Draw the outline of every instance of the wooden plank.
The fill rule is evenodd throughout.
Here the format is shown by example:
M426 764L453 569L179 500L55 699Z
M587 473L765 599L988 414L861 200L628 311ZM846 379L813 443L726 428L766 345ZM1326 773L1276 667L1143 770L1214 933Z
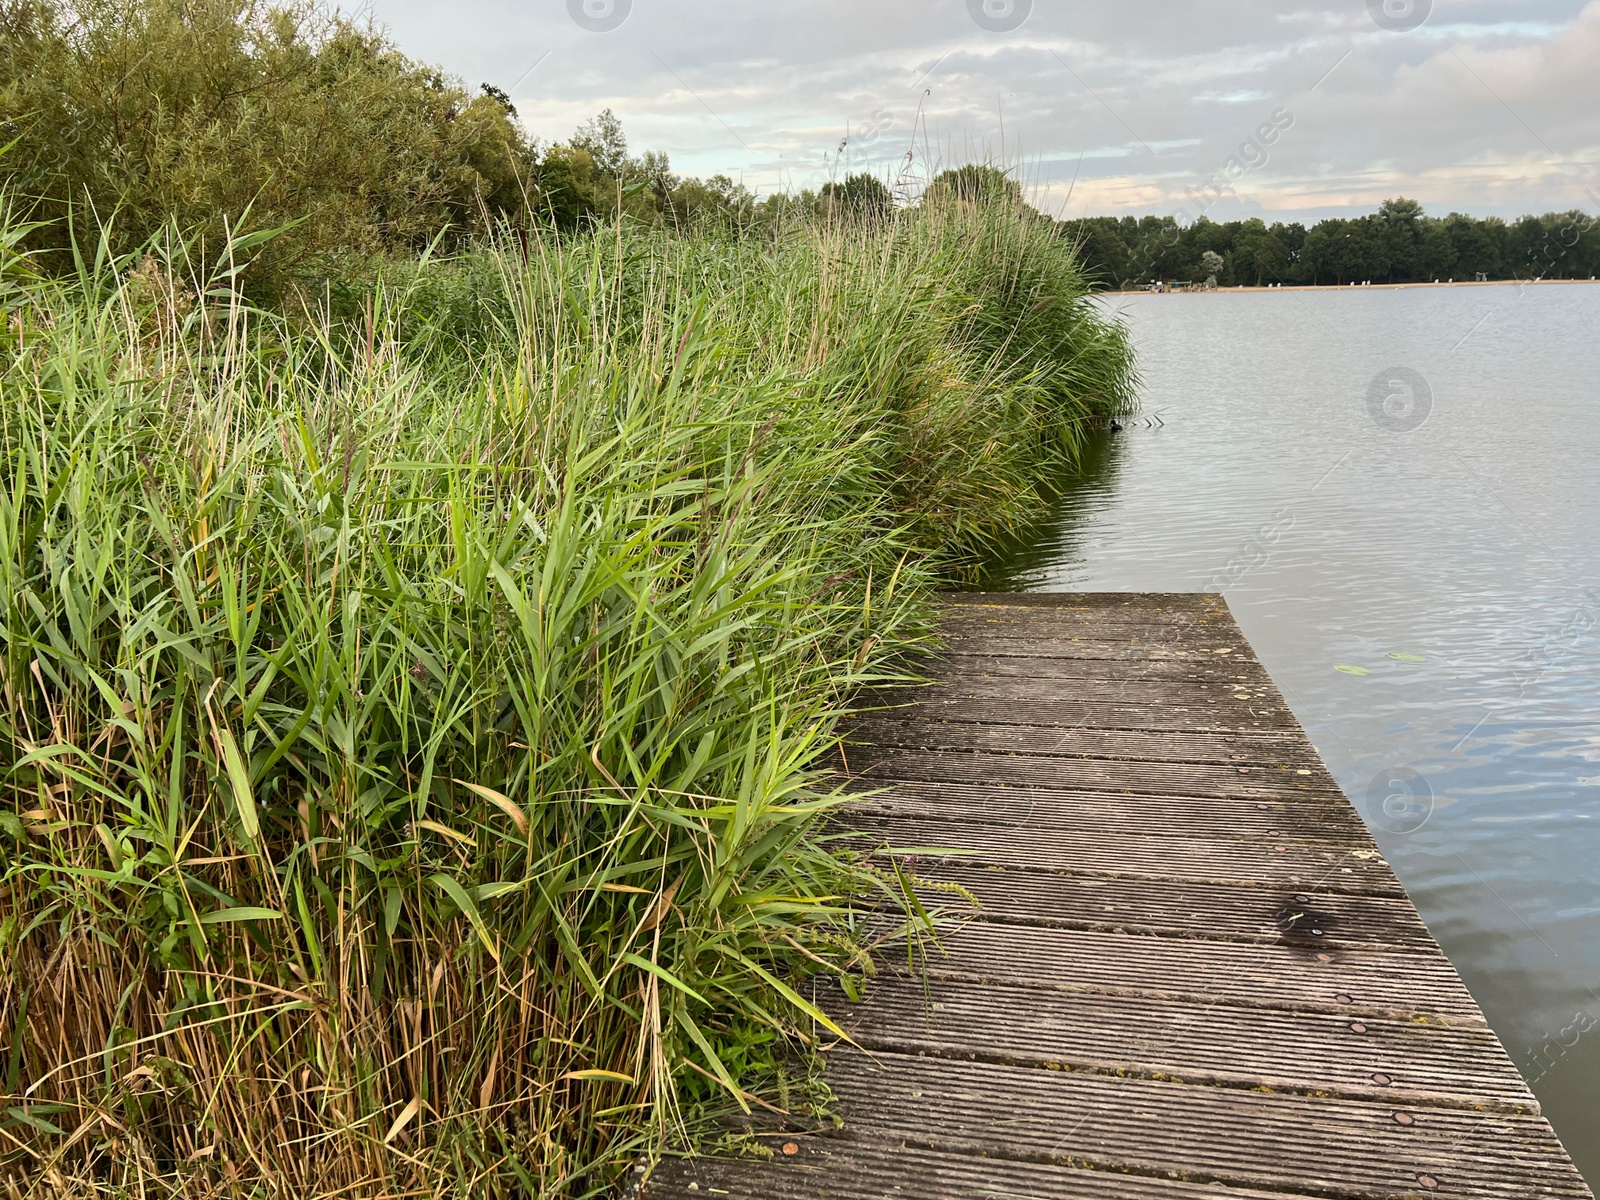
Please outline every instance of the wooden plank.
M1186 592L1103 592L1049 591L1018 593L957 592L946 593L942 598L949 612L962 613L972 608L1009 610L1043 608L1065 611L1080 611L1111 615L1124 612L1187 612L1228 613L1225 600L1218 594Z
M1203 622L1231 627L1234 621L1226 606L1207 603L1188 603L1178 599L1119 602L1083 597L1083 601L1058 605L1011 605L1007 603L965 602L946 603L941 624L959 627L963 622L984 621L994 624L1009 624L1034 630L1049 630L1061 626L1114 626L1118 624L1152 624L1165 627L1182 627Z
M1173 619L1157 616L1147 619L1103 619L1054 614L1000 613L949 617L939 626L938 635L952 645L959 641L997 639L1024 640L1037 644L1060 642L1113 645L1202 648L1243 659L1250 657L1249 644L1231 620L1224 617L1190 616Z
M1344 1014L1484 1027L1484 1018L1444 955L1289 945L1268 946L1055 929L990 922L972 922L943 934L918 967L930 978L1002 984L1045 991L1065 991Z
M1352 994L1348 1015L1040 989L946 979L908 980L886 973L873 982L863 1003L850 1006L834 988L823 988L822 1004L865 1050L1172 1080L1230 1088L1475 1110L1538 1113L1537 1103L1493 1033L1483 1026L1430 1024L1384 1017ZM1345 994L1329 989L1330 1003Z
M716 1194L775 1200L1013 1196L1133 1200L1318 1196L1339 1200L1592 1198L1513 1065L1226 610L1215 595L953 595L942 629L947 649L926 664L933 684L867 698L905 706L858 716L836 768L860 795L834 818L834 831L911 871L920 897L944 916L938 942L916 973L886 960L858 1005L819 979L816 999L848 1027L863 1053L835 1046L827 1078L844 1120L843 1130L748 1129L753 1141L792 1146L774 1162L667 1162L637 1193L660 1200Z
M1262 683L1270 679L1262 666L1248 659L1210 654L1183 659L1067 658L1047 658L1031 655L983 655L949 651L921 662L919 670L935 682L967 677L992 677L1115 680L1133 679L1158 680L1162 679Z
M1052 727L981 724L933 720L920 715L918 707L853 719L846 733L852 745L1092 758L1112 758L1151 762L1211 763L1221 765L1285 765L1308 768L1328 780L1322 762L1301 736L1290 732L1233 734L1107 729L1092 727Z
M1079 635L1058 634L1051 637L1018 637L1015 630L968 626L957 629L939 629L943 651L973 658L1106 659L1199 662L1215 662L1222 658L1241 662L1250 660L1250 643L1221 627L1179 630L1159 635L1154 629L1142 630L1137 636L1112 629L1087 630Z
M1146 1177L1056 1163L988 1158L973 1154L930 1151L903 1143L785 1136L767 1139L768 1146L792 1145L795 1156L777 1155L771 1163L708 1159L668 1160L632 1194L632 1200L705 1200L722 1195L734 1200L1032 1200L1220 1200L1214 1185ZM1281 1200L1282 1193L1230 1189L1226 1200Z
M1089 791L1146 793L1167 796L1297 800L1342 798L1327 771L1288 763L1267 765L1185 763L896 748L861 747L847 753L854 785L874 788L881 780L983 782L1015 788L1056 788Z
M1277 689L1266 683L1198 682L1183 680L1106 680L964 676L941 685L937 699L1067 700L1156 705L1174 707L1231 704L1247 709L1251 707L1285 708ZM891 704L921 704L933 698L922 695L926 688L883 689L877 694Z
M990 633L963 634L946 631L942 634L942 654L949 656L1040 660L1042 670L1052 661L1121 662L1180 662L1203 665L1248 656L1248 644L1239 641L1211 639L1211 644L1178 644L1127 640L1115 635L1097 639L1038 639L1002 636Z
M975 919L1046 927L1299 946L1321 949L1346 946L1435 951L1435 943L1410 902L1402 898L1340 894L1322 891L1294 892L1242 885L1236 881L1221 884L1069 875L950 860L920 863L913 868L928 906L950 906L954 914L965 914L972 898L978 905Z
M852 811L840 819L867 840L924 860L955 859L967 862L1111 877L1251 884L1294 892L1316 890L1358 894L1403 896L1403 889L1375 851L1281 841L1250 845L1234 841L1209 841L1187 836L1100 835L954 821L884 817Z
M1164 612L1153 610L1100 613L1092 611L1056 610L1044 611L995 607L987 608L948 608L940 625L941 634L988 632L1014 637L1053 638L1126 636L1134 640L1174 640L1210 631L1234 644L1244 644L1242 633L1226 613L1208 611Z
M1022 787L1008 785L897 780L884 787L869 774L851 778L851 787L882 786L882 790L861 797L840 820L846 825L861 815L912 817L1006 826L1040 827L1058 834L1071 830L1092 837L1124 832L1154 837L1182 837L1244 842L1257 846L1285 841L1314 843L1368 849L1374 846L1366 827L1349 807L1332 804L1327 793L1287 797L1264 806L1249 797L1214 798L1173 795L1114 794L1083 789Z
M940 628L961 628L971 625L1008 626L1026 631L1030 635L1047 635L1057 630L1117 626L1143 627L1161 630L1179 630L1211 625L1228 630L1233 636L1243 636L1225 605L1193 605L1175 602L1135 603L1098 603L1090 601L1084 604L1048 606L1020 606L1009 604L965 603L945 604Z
M969 699L936 692L908 702L903 696L864 696L860 708L881 714L914 712L927 720L1053 728L1087 728L1233 734L1285 732L1298 728L1291 712L1283 706L1233 704L1219 699L1191 706L1166 705L1103 700L1007 698Z

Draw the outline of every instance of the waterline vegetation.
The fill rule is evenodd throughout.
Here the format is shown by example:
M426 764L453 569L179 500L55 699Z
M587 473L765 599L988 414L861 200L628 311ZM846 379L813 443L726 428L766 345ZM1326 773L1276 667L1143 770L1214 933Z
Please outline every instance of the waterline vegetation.
M636 220L502 231L446 259L390 264L354 288L346 313L256 306L236 286L264 233L207 258L171 232L131 249L82 245L70 271L46 274L22 249L37 233L13 206L0 226L0 1029L0 1173L20 1195L601 1194L625 1163L680 1141L700 1108L823 1103L807 1065L818 1038L838 1036L805 983L813 972L860 980L881 951L860 934L861 907L904 895L892 865L833 840L822 820L842 799L820 767L860 687L894 677L924 632L930 590L1038 509L1040 481L1074 455L1082 426L1129 407L1134 380L1124 334L1090 303L1069 241L1022 206L949 196L894 213L684 234Z

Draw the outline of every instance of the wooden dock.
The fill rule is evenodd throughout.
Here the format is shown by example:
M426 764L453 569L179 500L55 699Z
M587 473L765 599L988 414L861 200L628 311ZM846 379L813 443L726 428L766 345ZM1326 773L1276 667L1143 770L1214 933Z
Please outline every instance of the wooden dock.
M1122 594L964 595L949 598L945 654L929 665L937 686L915 692L916 704L860 720L847 759L859 784L884 790L855 804L846 822L893 847L942 847L966 853L919 856L918 874L968 888L983 904L978 917L946 934L923 979L883 972L860 1005L825 995L862 1048L831 1051L827 1076L846 1124L828 1135L794 1135L773 1159L667 1161L641 1191L650 1200L726 1195L742 1200L996 1197L1089 1200L1231 1200L1592 1197L1509 1058L1218 596Z

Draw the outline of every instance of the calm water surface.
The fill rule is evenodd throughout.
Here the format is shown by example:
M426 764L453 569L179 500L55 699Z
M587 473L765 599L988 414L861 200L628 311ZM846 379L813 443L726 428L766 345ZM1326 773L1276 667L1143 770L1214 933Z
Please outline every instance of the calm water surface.
M1145 380L1143 418L1098 440L1049 525L999 569L990 586L1038 590L1219 590L1523 1072L1590 1182L1600 1183L1600 465L1600 284L1111 297L1104 301L1128 320Z

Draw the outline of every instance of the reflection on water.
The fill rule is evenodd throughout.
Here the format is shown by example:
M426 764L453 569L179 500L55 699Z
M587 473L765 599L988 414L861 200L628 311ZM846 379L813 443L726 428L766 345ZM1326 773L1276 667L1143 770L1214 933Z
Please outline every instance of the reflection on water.
M1092 552L1086 543L1093 533L1093 522L1083 519L1101 497L1112 494L1113 482L1128 442L1108 428L1087 433L1075 471L1066 479L1056 482L1053 509L1049 522L1018 537L1013 544L1003 548L990 570L976 585L987 590L1053 590L1048 584L1038 589L1028 586L1035 581L1050 581L1061 564L1086 561Z
M1600 285L1149 296L1115 301L1130 323L1145 379L1144 412L1162 419L1099 435L1042 532L999 564L988 586L1046 590L1220 591L1458 968L1589 1179L1600 1175L1600 634Z

